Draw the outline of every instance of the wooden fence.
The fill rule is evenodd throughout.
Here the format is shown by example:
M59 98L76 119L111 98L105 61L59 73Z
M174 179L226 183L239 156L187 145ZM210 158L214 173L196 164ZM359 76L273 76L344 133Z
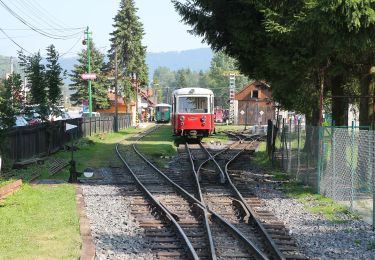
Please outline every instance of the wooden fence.
M102 133L113 132L114 128L114 116L107 116L105 117L81 118L62 120L50 123L44 123L36 125L12 128L8 133L8 137L5 145L9 159L10 159L14 162L18 162L30 160L47 156L49 154L64 148L64 145L70 141L71 137L78 138L89 136L98 133ZM128 114L119 116L118 125L118 129L127 128L131 126L131 116ZM67 124L77 125L77 129L70 134L65 131Z

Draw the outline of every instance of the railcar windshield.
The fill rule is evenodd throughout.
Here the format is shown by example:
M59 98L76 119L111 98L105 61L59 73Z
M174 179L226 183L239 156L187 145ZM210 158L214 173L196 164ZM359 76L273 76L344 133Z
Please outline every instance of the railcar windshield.
M157 107L157 111L162 112L168 112L170 108L168 107Z
M208 97L193 97L189 96L191 97L179 97L178 100L178 112L181 113L208 113Z

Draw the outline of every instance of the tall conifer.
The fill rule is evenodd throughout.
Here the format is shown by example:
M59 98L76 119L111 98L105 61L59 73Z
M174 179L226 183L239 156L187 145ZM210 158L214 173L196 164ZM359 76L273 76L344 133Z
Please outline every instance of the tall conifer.
M144 33L143 26L138 16L136 15L137 9L133 0L121 0L120 8L117 14L114 18L114 25L113 23L114 30L110 35L112 36L111 41L111 48L109 52L111 63L114 64L115 54L115 49L117 49L118 57L119 71L122 75L124 79L128 77L127 81L129 81L128 76L132 73L136 73L138 79L141 83L143 85L148 83L148 70L145 62L146 52L146 47L142 45L142 40Z
M54 46L55 45L51 45L47 47L47 58L46 58L48 62L46 66L47 67L46 74L46 81L48 89L47 95L48 97L48 102L49 106L54 112L58 112L57 107L61 102L62 94L61 87L63 84L61 74L63 70L60 65L58 61L59 59L59 55Z

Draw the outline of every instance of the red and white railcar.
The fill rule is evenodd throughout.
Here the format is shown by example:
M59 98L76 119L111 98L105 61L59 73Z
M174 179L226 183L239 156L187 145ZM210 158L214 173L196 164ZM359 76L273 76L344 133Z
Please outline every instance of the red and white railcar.
M211 90L203 88L181 88L183 89L178 89L173 92L172 117L173 130L175 135L181 136L201 138L210 135L214 130L214 96Z

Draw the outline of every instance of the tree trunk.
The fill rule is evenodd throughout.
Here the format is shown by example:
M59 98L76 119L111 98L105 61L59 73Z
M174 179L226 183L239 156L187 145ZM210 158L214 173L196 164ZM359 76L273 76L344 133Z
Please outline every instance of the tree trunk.
M373 127L375 119L374 98L375 91L374 88L375 70L375 66L366 68L360 76L360 91L361 89L360 107L359 120L360 126L368 126Z
M342 86L343 82L342 76L340 74L339 76L333 77L331 83L332 81L331 91L332 89L332 118L335 123L336 126L347 126L348 124L348 98L338 97L333 97L336 96L343 96L345 95L344 90Z
M369 98L363 96L368 96L369 94L371 78L370 74L367 71L365 75L361 75L360 82L360 87L361 93L360 104L359 121L359 125L362 126L367 126L371 125L371 117L370 112L369 110L370 106Z

